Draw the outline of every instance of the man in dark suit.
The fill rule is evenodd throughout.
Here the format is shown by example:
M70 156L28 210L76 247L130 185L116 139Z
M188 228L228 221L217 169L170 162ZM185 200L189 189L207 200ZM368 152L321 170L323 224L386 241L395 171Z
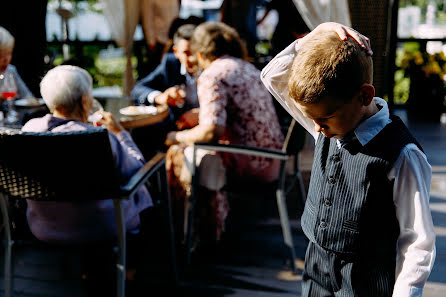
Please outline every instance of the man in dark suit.
M135 142L141 150L146 158L149 158L153 152L165 149L164 142L166 136L169 131L193 127L198 121L198 102L196 86L195 70L196 64L194 58L191 52L189 43L196 25L190 24L186 24L179 27L175 33L173 39L173 52L169 52L165 54L160 64L149 75L137 82L131 93L135 105L161 105L168 104L170 111L170 117L162 122L151 126L133 129L132 136Z
M179 27L174 35L173 42L173 52L165 54L161 62L155 70L136 84L131 94L137 104L153 105L166 104L170 107L176 121L187 110L198 107L198 103L195 78L194 74L196 65L191 54L189 42L194 30L196 26L191 24L187 24Z

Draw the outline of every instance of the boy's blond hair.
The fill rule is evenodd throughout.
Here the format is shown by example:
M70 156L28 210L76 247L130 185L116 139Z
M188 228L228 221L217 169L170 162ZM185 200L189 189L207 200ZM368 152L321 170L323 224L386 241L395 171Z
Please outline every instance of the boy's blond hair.
M336 32L323 32L304 43L294 59L288 85L289 96L298 102L311 103L316 103L325 96L333 97L344 102L350 102L354 95L364 83L372 84L373 76L373 66L371 57L354 41L350 38L345 41L341 40Z
M15 40L13 36L11 35L9 31L4 28L5 27L0 26L0 50L11 49L14 47Z

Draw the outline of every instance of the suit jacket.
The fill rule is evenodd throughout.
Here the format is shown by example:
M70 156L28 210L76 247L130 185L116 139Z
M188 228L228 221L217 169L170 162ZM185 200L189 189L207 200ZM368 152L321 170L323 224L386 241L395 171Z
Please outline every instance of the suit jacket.
M134 99L136 104L143 103L148 105L147 97L150 93L154 91L158 91L163 92L168 88L177 85L185 83L186 79L185 76L180 73L181 65L180 61L177 59L173 53L166 53L163 58L161 62L156 69L144 78L137 82L131 93L132 98Z

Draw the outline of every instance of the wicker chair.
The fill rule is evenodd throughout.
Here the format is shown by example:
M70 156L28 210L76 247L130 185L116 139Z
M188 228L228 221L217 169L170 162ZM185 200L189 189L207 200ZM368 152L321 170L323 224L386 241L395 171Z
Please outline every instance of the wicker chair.
M4 248L5 265L4 269L5 285L5 296L11 296L13 291L12 260L13 235L8 207L8 199L30 199L38 201L85 201L92 200L113 199L115 208L117 237L117 244L114 248L117 253L117 296L125 296L126 248L126 229L123 210L121 206L122 199L128 199L142 186L146 185L150 177L158 178L158 185L162 194L158 203L162 203L167 214L170 237L171 257L174 281L177 281L175 253L173 242L173 232L170 209L170 203L167 191L164 154L157 154L129 179L126 185L120 186L119 180L114 167L114 160L107 130L100 127L92 130L55 133L51 132L35 133L6 130L0 130L0 206L3 219L4 233Z
M286 198L286 194L297 184L299 190L297 199L303 207L306 200L306 194L300 170L298 164L298 154L305 144L306 131L293 119L288 127L285 141L281 150L253 147L243 145L210 143L194 143L194 152L192 164L196 164L196 153L197 149L202 149L221 152L250 155L276 159L280 160L280 168L279 177L273 182L264 184L256 182L251 184L239 179L233 179L228 176L226 184L222 190L231 195L247 197L276 197L285 245L289 248L289 256L291 269L295 274L298 270L296 263L296 257L287 207ZM200 182L200 167L194 167L192 173L192 191L189 201L189 205L187 218L186 245L186 263L190 263L191 259L192 239L194 211L196 200L195 196ZM293 161L293 167L291 175L287 171L286 165L287 161Z

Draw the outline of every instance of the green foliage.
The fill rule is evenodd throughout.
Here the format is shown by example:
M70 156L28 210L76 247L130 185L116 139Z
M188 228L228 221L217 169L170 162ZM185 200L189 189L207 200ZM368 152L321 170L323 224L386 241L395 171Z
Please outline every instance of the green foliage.
M271 49L271 45L270 41L259 41L256 45L255 47L256 51L257 54L265 56L268 55Z
M443 81L446 74L446 57L443 52L433 53L435 54L430 54L426 52L422 52L416 47L415 47L409 43L404 47L397 50L396 66L403 70L406 77L410 77L413 73L418 72L422 72L426 77L433 76L437 76Z
M402 48L397 49L396 56L396 62L397 70L395 73L394 100L396 104L405 104L409 97L411 79L418 77L432 78L436 80L444 82L446 74L446 58L443 52L431 54L419 51L419 44L415 42L405 42Z
M109 86L117 85L122 87L122 81L124 72L126 65L126 57L121 57L119 58L97 59L95 61L95 66L96 70L94 74L95 81L97 81L97 85L94 87ZM135 69L137 62L136 57L132 57L131 61L133 69L133 77L137 77L137 72Z
M71 58L65 62L62 55L62 50L60 46L50 46L48 50L51 52L57 53L54 57L51 64L47 67L52 68L59 65L64 64L76 65L85 69L89 72L93 79L93 86L96 87L111 86L116 85L122 87L122 80L126 65L126 57L99 59L99 51L107 47L104 45L84 45L80 51L76 53L76 49L72 46L70 48ZM132 57L131 61L133 69L133 76L137 79L138 75L136 69L137 61L137 57Z
M405 104L407 101L409 96L410 86L410 79L404 76L404 71L402 70L395 71L394 99L395 104Z
M401 8L409 6L416 6L421 8L421 16L422 20L424 20L426 13L427 9L427 5L432 1L435 3L437 11L437 22L440 23L446 23L446 1L442 0L400 0L399 3L399 7Z
M399 5L401 7L411 6L426 7L429 1L430 0L400 0Z

